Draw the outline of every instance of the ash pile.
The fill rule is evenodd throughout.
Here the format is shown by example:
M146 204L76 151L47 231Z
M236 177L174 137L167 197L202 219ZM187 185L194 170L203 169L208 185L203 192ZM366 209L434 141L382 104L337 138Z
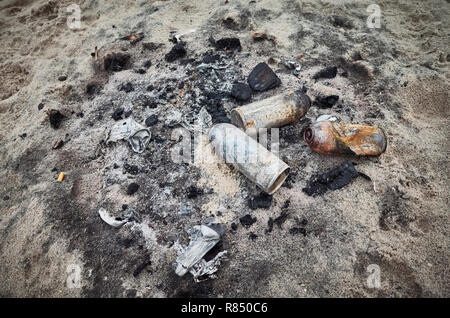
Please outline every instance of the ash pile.
M227 252L227 235L234 235L240 226L248 230L257 221L250 211L270 208L279 187L295 187L290 164L292 157L275 152L272 145L270 151L261 142L261 129L281 128L282 144L296 143L309 146L312 151L329 155L342 154L362 156L379 155L386 150L386 138L382 129L345 122L350 117L344 114L343 121L330 114L317 114L317 110L328 110L338 103L339 95L315 96L314 101L308 94L308 82L337 77L338 67L326 67L311 76L301 77L303 54L293 53L290 58L271 58L254 63L249 72L241 65L255 60L237 38L220 38L208 37L203 51L191 51L189 37L199 31L191 30L187 33L170 35L168 43L147 42L143 33L127 35L110 44L94 49L91 55L94 75L85 88L91 111L80 115L93 118L90 123L91 129L103 132L94 158L102 163L102 198L98 204L99 218L118 231L125 228L145 241L146 255L159 254L159 249L177 251L171 263L174 273L180 276L190 273L196 283L220 276L221 267L231 255ZM212 144L214 158L226 159L237 149L247 154L255 148L262 159L254 162L248 159L212 164L209 169L223 169L239 180L240 191L237 195L224 195L208 182L199 182L206 177L203 164L195 165L195 147L180 149L176 147L182 141L190 140L196 133ZM346 161L329 172L321 172L312 177L304 191L308 195L314 196L342 188L361 175L370 181L370 177L359 173L351 162ZM289 217L289 200L285 201L280 217L269 218L267 227L259 230L268 236L274 229L274 223L279 229ZM287 232L292 235L307 235L307 219L302 219ZM179 149L190 160L174 163L173 150ZM135 277L145 268L152 266L151 255L135 271ZM216 211L204 211L205 203L217 200ZM257 33L253 36L254 41L267 41L267 35ZM313 115L321 115L314 122L306 116L310 108L314 108ZM248 240L255 241L259 236L251 231ZM180 127L191 134L176 133Z

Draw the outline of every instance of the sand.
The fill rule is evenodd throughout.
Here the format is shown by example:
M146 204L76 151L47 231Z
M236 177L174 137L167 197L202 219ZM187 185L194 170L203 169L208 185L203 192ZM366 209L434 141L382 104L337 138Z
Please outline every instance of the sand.
M378 1L381 11L381 28L367 28L368 7L374 1L296 1L292 0L222 1L83 1L5 0L0 3L0 190L0 297L450 297L449 248L449 52L448 40L450 7L448 1ZM267 61L282 81L281 87L253 95L251 102L304 86L313 101L318 95L339 94L338 104L329 110L313 106L303 120L280 129L280 157L291 166L290 185L275 192L270 209L249 210L248 200L261 191L230 166L171 162L170 150L178 143L170 138L174 128L165 125L171 112L197 113L205 104L218 102L225 115L241 103L228 96L232 81L245 81L253 66ZM326 156L311 151L302 140L301 129L322 114L332 114L347 122L380 126L388 136L388 149L379 157ZM220 268L216 278L196 284L190 275L179 278L171 267L176 258L173 242L188 243L186 230L212 215L228 227L217 250L228 250L228 259ZM132 111L132 117L142 124L151 113L159 116L158 124L150 128L153 138L144 154L135 154L125 142L109 146L104 143L114 122L110 115L119 107ZM359 177L342 189L311 198L301 191L313 174L329 170L346 160L356 163L356 168L371 177L372 182ZM243 49L233 54L218 52L226 70L218 70L220 82L211 84L207 75L198 72L195 63L212 49L208 38L239 37ZM131 57L131 68L110 74L95 69L92 54L96 45L102 58L107 52L125 50ZM115 216L121 215L123 203L138 210L143 219L142 224L127 224L118 230L101 221L97 211L102 206ZM189 61L168 63L163 56L174 46L168 39L183 32ZM155 110L139 105L141 95L153 96L167 87L173 87ZM69 29L67 7L74 3L81 7L81 29ZM266 234L268 219L278 217L288 199L287 220ZM338 66L338 75L332 79L311 79L316 72L326 66ZM65 117L59 129L51 128L46 111L57 108ZM380 268L380 286L367 285L370 263ZM296 60L302 67L298 78L281 65L284 60ZM203 94L202 84L218 94L204 103L189 92ZM258 219L248 230L239 224L239 218L249 213ZM189 200L185 191L190 185L203 189L205 193ZM306 235L292 235L288 230L299 225L306 218ZM143 32L145 39L135 44L119 38ZM254 31L266 31L268 40L255 41L251 38ZM125 192L131 181L141 185L137 193L131 196ZM148 259L152 263L135 278L135 268ZM129 81L135 89L128 93L117 88ZM152 64L143 75L136 72L149 59ZM51 149L58 139L66 141L62 149ZM137 165L139 172L131 175L127 166ZM63 183L56 182L60 171L66 174ZM229 231L232 222L238 224L237 234ZM248 239L251 232L258 236L255 240ZM149 84L157 89L147 91ZM161 44L151 48L148 43Z

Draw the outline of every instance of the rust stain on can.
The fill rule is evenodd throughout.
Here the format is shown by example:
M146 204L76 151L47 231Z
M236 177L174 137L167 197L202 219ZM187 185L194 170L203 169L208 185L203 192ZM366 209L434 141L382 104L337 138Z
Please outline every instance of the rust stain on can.
M371 156L379 155L386 150L387 142L385 134L383 130L377 127L354 124L346 124L342 122L319 121L307 128L304 133L304 139L314 151L325 154L351 154Z
M254 127L255 126L255 122L252 120L246 123L246 125L247 129L249 127Z
M269 128L280 127L298 120L306 114L311 104L309 97L302 92L292 90L243 106L235 108L231 113L231 122L235 125L242 128Z

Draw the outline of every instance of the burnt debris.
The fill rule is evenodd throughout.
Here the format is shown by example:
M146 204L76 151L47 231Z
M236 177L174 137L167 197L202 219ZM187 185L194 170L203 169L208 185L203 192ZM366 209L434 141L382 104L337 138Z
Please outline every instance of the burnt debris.
M115 110L112 116L112 118L116 121L121 120L122 118L123 113L124 115L124 108L119 108Z
M86 94L90 96L92 96L99 93L101 91L102 87L98 83L94 82L91 82L86 85Z
M190 199L194 199L201 195L205 194L204 193L203 189L197 188L196 186L192 185L187 190L187 198Z
M134 73L140 74L141 74L141 75L146 73L146 70L141 68L133 70L136 72Z
M132 34L128 36L123 36L125 37L120 38L120 40L130 41L130 44L134 45L135 44L143 40L144 39L144 35L143 33L139 33L137 34Z
M287 219L289 215L289 214L286 210L282 210L281 214L276 218L275 218L273 222L274 222L281 230L282 226Z
M207 52L203 55L202 62L206 64L214 63L220 59L220 56L218 54L214 54L214 53L210 51L208 52Z
M336 190L342 188L348 184L354 179L360 175L352 163L346 160L344 163L328 172L322 174L314 175L310 180L307 187L303 188L303 192L310 196L322 195L329 190Z
M212 40L216 49L220 50L233 51L239 51L242 49L240 41L238 38L223 38L216 41Z
M257 238L258 237L255 233L251 232L250 231L249 238L250 240L255 241Z
M294 227L289 230L290 234L295 235L299 234L303 234L305 237L307 233L305 228Z
M327 96L318 96L315 101L314 104L318 106L320 108L325 109L333 107L337 102L339 100L339 96L337 95L331 95Z
M173 62L178 59L184 57L186 54L186 50L183 44L179 43L175 45L174 45L170 51L165 55L165 60L168 62Z
M145 120L145 125L148 127L156 125L158 122L158 116L155 114L154 114L150 116Z
M268 222L268 227L265 231L265 234L271 233L273 230L274 221L272 217L269 217Z
M64 117L60 112L61 111L57 110L52 109L48 111L48 114L51 127L55 129L58 129L60 126L61 121L65 118Z
M125 172L126 172L132 175L137 175L139 173L139 169L138 166L134 165L131 165L127 163L124 166L124 168Z
M331 67L327 67L317 72L313 77L313 79L318 79L323 78L330 79L336 77L337 73L337 67L335 66Z
M231 230L230 230L232 234L235 234L237 231L238 226L237 224L233 222L231 225Z
M252 91L249 85L248 85L244 83L234 83L231 90L231 96L235 98L240 101L248 101L251 97Z
M105 56L103 60L104 68L107 71L118 72L127 69L130 65L129 66L130 55L125 53L119 52L115 53L110 53Z
M273 196L268 194L264 192L261 192L259 195L249 200L248 203L249 208L253 210L260 208L264 208L267 209L271 206L272 202Z
M134 91L134 87L133 87L132 83L128 82L124 84L121 84L119 87L119 91L123 91L127 93Z
M281 81L271 68L264 62L257 65L251 72L248 77L248 83L253 90L258 91L265 91L276 87L281 85Z
M138 191L139 187L139 185L135 183L131 183L127 188L127 191L126 191L128 195L132 195L136 193Z
M249 214L247 214L239 219L241 224L246 228L249 228L252 224L256 222L257 218L255 217L253 217Z
M207 111L211 115L213 123L229 123L230 121L223 105L223 99L228 95L225 93L217 93L209 91L203 91L200 97L200 105L205 106Z

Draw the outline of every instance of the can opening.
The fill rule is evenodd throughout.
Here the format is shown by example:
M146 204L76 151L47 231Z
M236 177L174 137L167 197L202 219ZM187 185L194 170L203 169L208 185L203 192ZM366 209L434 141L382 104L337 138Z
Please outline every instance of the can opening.
M286 169L281 172L281 173L272 184L269 189L268 194L273 194L275 191L279 189L286 179L290 171L290 169L288 166Z
M311 143L313 141L314 135L313 129L310 127L309 127L305 129L304 134L304 141L308 143Z

